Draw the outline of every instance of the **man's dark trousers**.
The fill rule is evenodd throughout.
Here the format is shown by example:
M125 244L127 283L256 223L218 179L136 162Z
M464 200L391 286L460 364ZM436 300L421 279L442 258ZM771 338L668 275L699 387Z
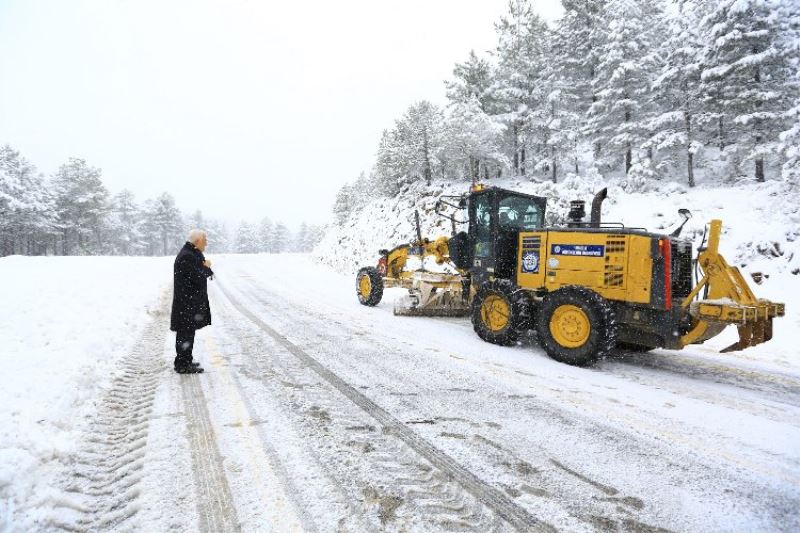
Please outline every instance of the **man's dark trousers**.
M174 367L176 368L188 367L192 362L192 354L195 335L195 329L179 329L176 334L176 356L174 362Z

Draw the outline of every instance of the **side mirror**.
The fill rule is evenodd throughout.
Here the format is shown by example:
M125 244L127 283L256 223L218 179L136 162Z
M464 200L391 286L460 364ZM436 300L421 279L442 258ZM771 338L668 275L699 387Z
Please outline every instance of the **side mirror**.
M687 208L682 208L677 211L684 219L680 226L669 235L672 237L678 237L681 233L684 226L692 216L691 212Z

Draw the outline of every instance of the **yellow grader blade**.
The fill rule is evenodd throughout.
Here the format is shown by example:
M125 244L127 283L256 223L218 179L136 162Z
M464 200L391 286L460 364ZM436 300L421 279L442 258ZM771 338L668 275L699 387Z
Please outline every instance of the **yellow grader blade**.
M401 316L444 316L455 317L469 315L469 304L463 297L463 278L459 275L417 271L403 284L409 289L409 294L395 301L394 314Z
M785 304L757 298L738 269L728 264L718 251L722 222L718 220L711 220L708 245L698 258L698 262L704 274L702 279L682 303L683 308L688 307L690 315L695 319L696 324L681 340L683 345L701 342L713 336L729 325L736 325L739 333L739 341L725 348L722 352L735 351L766 342L772 338L772 318L785 316ZM707 298L697 301L692 301L705 286L707 290Z

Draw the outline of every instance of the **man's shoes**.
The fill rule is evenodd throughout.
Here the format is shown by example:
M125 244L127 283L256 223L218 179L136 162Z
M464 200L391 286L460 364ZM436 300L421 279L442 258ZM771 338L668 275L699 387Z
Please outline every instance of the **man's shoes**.
M197 363L187 365L175 367L175 372L181 374L196 374L203 373L204 369Z

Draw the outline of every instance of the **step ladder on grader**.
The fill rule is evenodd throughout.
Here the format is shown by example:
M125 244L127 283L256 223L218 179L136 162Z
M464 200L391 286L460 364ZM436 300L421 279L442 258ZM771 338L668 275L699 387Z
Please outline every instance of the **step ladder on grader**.
M737 326L740 340L722 351L740 350L772 339L772 320L785 314L784 304L757 298L737 268L728 264L719 251L722 221L713 219L708 226L708 242L694 259L690 242L680 238L681 229L691 215L687 210L679 210L685 221L670 236L601 221L600 212L606 189L594 196L590 220L585 222L584 201L576 200L564 225L544 227L546 199L499 188L474 185L467 195L441 198L435 211L452 222L452 236L423 239L416 214L417 240L381 252L376 266L362 268L357 275L356 290L359 302L370 307L379 304L385 287L403 287L409 292L395 303L395 314L417 316L471 316L473 327L482 340L510 346L528 329L535 329L538 341L551 358L570 364L587 365L609 354L616 347L645 352L654 348L678 349L709 340L730 325ZM457 224L466 224L467 231L456 232ZM695 266L700 271L695 284Z

